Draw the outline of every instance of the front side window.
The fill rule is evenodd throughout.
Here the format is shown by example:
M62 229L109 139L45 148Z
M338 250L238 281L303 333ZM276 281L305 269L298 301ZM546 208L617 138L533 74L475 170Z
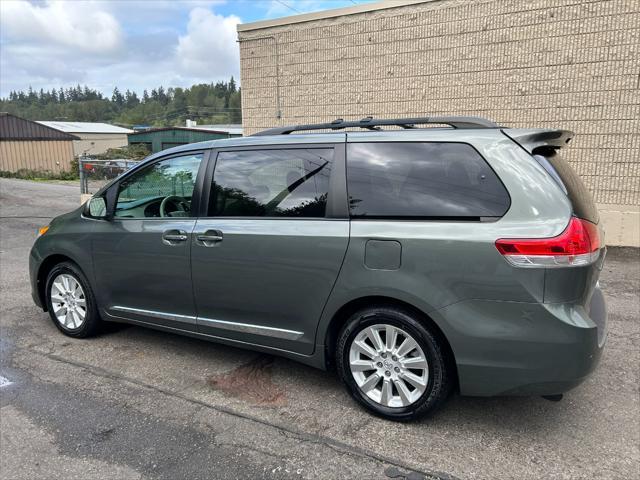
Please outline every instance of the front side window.
M325 213L329 187L329 179L333 157L333 148L300 148L298 149L274 149L220 152L217 158L209 204L208 216L292 217L304 217L313 218L324 217Z
M132 218L165 217L186 217L190 216L193 193L198 170L203 157L203 154L191 154L159 161L135 173L120 183L115 213L115 217Z
M420 218L477 220L481 217L500 217L508 210L510 203L509 195L497 176L478 152L469 145L460 143L431 143L350 143L347 148L347 176L350 212L352 217L387 218Z

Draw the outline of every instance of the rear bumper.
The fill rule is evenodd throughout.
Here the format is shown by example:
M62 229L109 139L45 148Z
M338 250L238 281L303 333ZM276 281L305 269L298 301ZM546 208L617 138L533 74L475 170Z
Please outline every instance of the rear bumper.
M607 308L602 293L597 287L587 307L573 304L550 304L472 300L458 303L440 310L446 335L450 342L456 358L461 394L479 396L510 395L550 395L563 393L579 385L596 367L600 359L606 339Z

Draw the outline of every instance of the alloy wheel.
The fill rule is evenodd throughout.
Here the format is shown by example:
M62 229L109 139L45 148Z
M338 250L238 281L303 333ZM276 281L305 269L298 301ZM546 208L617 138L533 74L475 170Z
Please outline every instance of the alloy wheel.
M357 334L351 345L349 353L349 364L352 375L361 391L369 398L375 402L387 407L406 407L416 402L423 395L427 388L429 376L428 362L422 349L416 340L404 330L389 324L376 324L366 328Z
M63 327L74 330L80 328L86 319L87 313L87 305L84 291L78 280L73 276L69 274L61 274L56 276L51 285L50 298L54 316Z

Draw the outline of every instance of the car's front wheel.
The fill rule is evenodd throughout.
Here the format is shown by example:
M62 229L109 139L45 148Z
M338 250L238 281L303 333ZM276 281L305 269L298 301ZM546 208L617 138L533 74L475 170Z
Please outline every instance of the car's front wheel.
M357 312L348 320L340 333L336 350L336 363L339 376L353 397L373 413L394 420L408 420L428 414L437 408L447 397L451 388L451 374L442 342L434 332L410 312L394 307L371 307Z
M84 338L95 334L98 329L100 321L93 292L87 279L78 267L70 262L63 262L53 267L47 277L45 290L48 311L52 320L58 329L68 336L79 338Z

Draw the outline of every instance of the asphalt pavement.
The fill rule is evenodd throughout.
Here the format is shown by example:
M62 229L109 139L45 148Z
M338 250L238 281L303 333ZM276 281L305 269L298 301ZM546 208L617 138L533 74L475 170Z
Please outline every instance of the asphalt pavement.
M404 424L382 420L363 411L346 394L335 375L275 357L132 326L114 326L98 337L79 341L63 336L29 297L28 254L40 225L79 205L79 187L0 178L0 478L10 480L33 479L174 479L291 478L444 479L637 478L640 471L640 250L611 248L600 281L609 303L609 338L600 366L588 380L556 403L537 397L474 398L454 396L436 415L417 422Z

